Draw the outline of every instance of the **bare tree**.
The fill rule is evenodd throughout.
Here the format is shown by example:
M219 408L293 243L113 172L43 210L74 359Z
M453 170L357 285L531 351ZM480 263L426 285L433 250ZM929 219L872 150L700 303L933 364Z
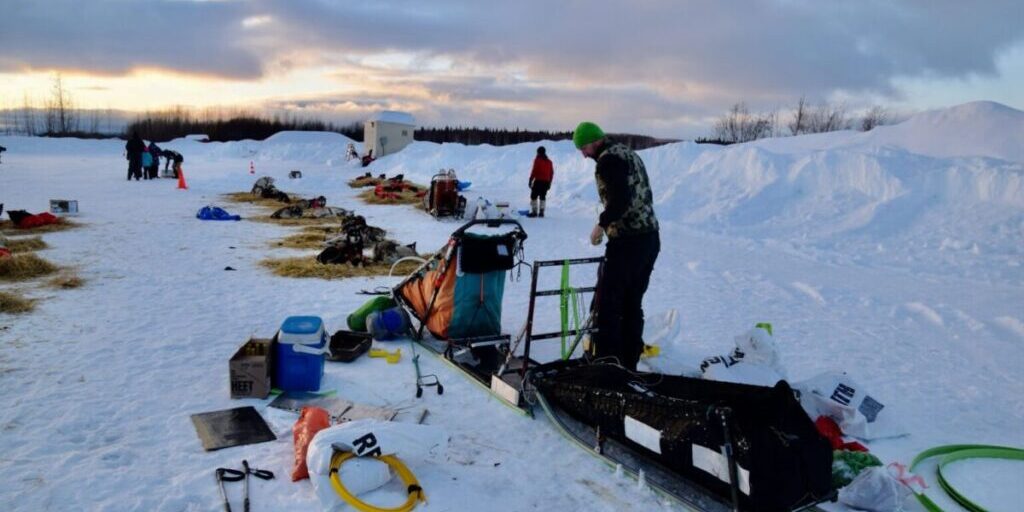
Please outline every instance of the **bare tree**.
M788 125L791 135L798 135L804 133L806 130L807 118L808 116L806 100L805 96L801 96L793 113L793 119Z
M733 105L727 113L717 120L714 128L716 137L721 141L738 143L751 141L770 136L773 130L775 115L771 114L751 114L744 103L740 102Z
M867 111L861 121L860 127L862 131L869 131L878 126L884 125L887 121L888 113L883 107L876 105Z
M27 92L25 92L23 96L22 117L21 129L23 134L30 136L36 135L37 131L37 126L36 111Z
M831 104L823 102L811 111L808 116L807 128L806 133L820 133L837 131L849 128L849 122L847 117L845 104Z
M46 103L46 126L47 132L52 133L66 134L77 129L77 117L75 112L73 99L64 86L61 74L57 73L54 78L50 97Z

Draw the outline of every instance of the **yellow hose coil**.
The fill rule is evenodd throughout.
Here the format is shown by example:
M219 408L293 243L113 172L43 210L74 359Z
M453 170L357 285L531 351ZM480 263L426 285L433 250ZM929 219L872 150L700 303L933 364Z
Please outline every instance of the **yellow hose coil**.
M415 476L404 464L401 460L392 455L375 456L375 458L385 463L398 474L408 491L408 497L405 503L395 508L380 508L362 501L348 491L340 480L339 474L341 465L346 461L356 457L353 452L346 452L336 451L332 456L330 464L330 479L332 487L343 500L361 512L407 512L413 510L419 501L426 502L426 497Z

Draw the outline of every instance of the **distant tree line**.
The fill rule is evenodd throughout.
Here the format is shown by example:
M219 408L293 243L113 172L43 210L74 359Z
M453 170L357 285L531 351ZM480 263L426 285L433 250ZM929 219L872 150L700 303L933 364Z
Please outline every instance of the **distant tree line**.
M500 128L456 127L446 126L442 128L432 127L417 128L414 133L414 140L441 143L459 143L469 145L489 144L494 146L498 146L545 141L572 140L572 131L542 131ZM675 141L668 139L660 139L648 136L629 134L608 134L611 140L625 144L634 149L644 149Z
M808 103L805 97L801 97L794 107L788 110L787 118L783 123L778 109L761 112L751 112L744 102L736 103L723 115L715 121L713 139L702 139L697 142L724 144L740 143L766 138L787 135L796 135L854 129L868 131L889 121L890 115L884 107L874 106L867 110L858 118L851 116L845 104L837 104L825 102L814 105Z
M256 140L263 140L281 131L325 131L339 133L354 138L358 132L358 139L362 137L362 123L337 124L313 119L304 119L284 114L276 114L272 116L264 116L243 112L230 113L225 116L223 112L209 112L196 116L183 109L176 109L169 112L149 113L129 123L124 131L125 138L137 132L143 139L164 142L193 134L202 134L207 136L210 142L223 142L249 139Z

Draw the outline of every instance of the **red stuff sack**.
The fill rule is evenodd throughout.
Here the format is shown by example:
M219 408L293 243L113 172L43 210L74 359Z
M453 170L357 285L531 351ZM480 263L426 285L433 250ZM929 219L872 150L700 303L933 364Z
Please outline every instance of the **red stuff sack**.
M293 436L295 452L295 460L291 476L293 482L308 478L309 474L306 459L309 444L318 431L330 427L330 420L328 412L320 407L302 407L300 416L293 429Z

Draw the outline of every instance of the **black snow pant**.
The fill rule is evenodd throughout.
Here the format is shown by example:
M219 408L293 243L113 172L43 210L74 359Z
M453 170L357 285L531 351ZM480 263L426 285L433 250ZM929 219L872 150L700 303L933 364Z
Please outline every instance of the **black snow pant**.
M634 371L643 351L643 340L644 314L642 308L642 300L648 286L655 262L660 251L660 238L658 232L641 235L612 239L607 242L604 263L601 268L594 304L597 316L596 323L599 331L593 337L594 348L593 353L594 358L615 358L621 366Z
M531 201L538 199L546 200L546 194L550 188L551 182L547 181L543 181L535 180L531 188L531 195L530 197Z
M137 181L141 178L142 172L142 160L141 155L129 157L128 175L126 179L130 180L134 177Z

